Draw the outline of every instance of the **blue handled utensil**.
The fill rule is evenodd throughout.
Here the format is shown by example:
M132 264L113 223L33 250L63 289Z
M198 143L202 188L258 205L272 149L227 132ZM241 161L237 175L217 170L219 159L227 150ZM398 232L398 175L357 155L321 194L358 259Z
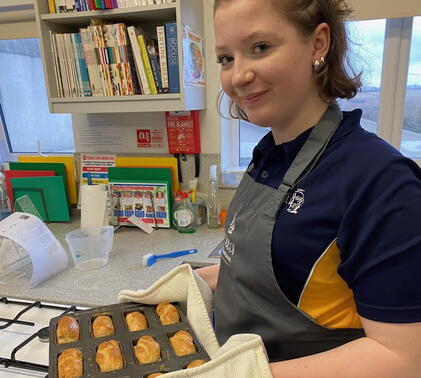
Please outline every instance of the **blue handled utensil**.
M158 255L150 253L143 256L142 263L145 266L152 266L158 259L165 258L173 258L181 256L190 254L197 253L197 249L190 249L188 250L176 251L160 255Z

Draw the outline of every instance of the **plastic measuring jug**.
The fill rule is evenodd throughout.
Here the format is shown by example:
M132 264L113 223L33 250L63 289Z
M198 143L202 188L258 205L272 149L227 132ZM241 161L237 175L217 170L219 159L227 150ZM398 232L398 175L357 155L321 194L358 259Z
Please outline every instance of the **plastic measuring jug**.
M114 229L112 226L100 226L98 227L88 227L74 230L66 234L65 239L69 247L74 264L76 269L81 270L92 270L97 269L108 263L109 254L112 250Z

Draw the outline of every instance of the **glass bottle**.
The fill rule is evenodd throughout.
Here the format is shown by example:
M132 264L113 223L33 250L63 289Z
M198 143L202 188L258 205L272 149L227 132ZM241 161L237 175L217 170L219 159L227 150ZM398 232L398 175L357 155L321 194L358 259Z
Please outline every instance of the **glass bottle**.
M208 228L216 228L220 227L219 214L220 207L219 200L219 194L217 176L217 166L213 164L210 168L209 187L208 193L207 208L207 222Z

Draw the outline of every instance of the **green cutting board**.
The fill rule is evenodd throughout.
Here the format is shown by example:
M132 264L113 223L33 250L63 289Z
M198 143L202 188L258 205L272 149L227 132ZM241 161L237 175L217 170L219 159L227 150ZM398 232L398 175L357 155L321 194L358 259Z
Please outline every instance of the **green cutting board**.
M62 176L65 184L65 191L67 202L69 204L69 197L67 184L67 180L66 167L64 163L41 163L19 162L10 162L9 165L10 170L50 170L55 172L56 176Z
M51 222L70 221L69 207L65 190L65 182L62 176L52 176L48 177L11 178L11 182L14 199L18 199L24 195L28 195L44 221ZM16 211L23 211L17 205Z
M161 168L143 167L108 167L108 177L110 182L124 182L124 180L129 180L132 182L134 181L142 183L155 182L166 182L168 189L169 193L172 193L172 179L171 168L159 167Z

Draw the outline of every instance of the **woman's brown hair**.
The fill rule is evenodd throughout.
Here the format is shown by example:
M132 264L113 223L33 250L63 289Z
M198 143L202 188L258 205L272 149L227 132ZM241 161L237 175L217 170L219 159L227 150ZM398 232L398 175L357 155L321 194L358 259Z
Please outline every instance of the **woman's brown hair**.
M327 102L340 98L350 99L356 95L361 86L360 74L356 74L350 63L348 55L348 40L344 22L351 11L345 0L270 0L276 10L295 25L305 38L310 36L318 25L323 22L329 24L331 36L329 52L325 58L325 62L315 73L316 84L318 89L319 96ZM245 112L230 100L230 115L234 118L239 118L247 120ZM228 2L231 0L214 0L214 13L222 3ZM221 110L221 103L224 92L221 90L218 100L218 109Z

